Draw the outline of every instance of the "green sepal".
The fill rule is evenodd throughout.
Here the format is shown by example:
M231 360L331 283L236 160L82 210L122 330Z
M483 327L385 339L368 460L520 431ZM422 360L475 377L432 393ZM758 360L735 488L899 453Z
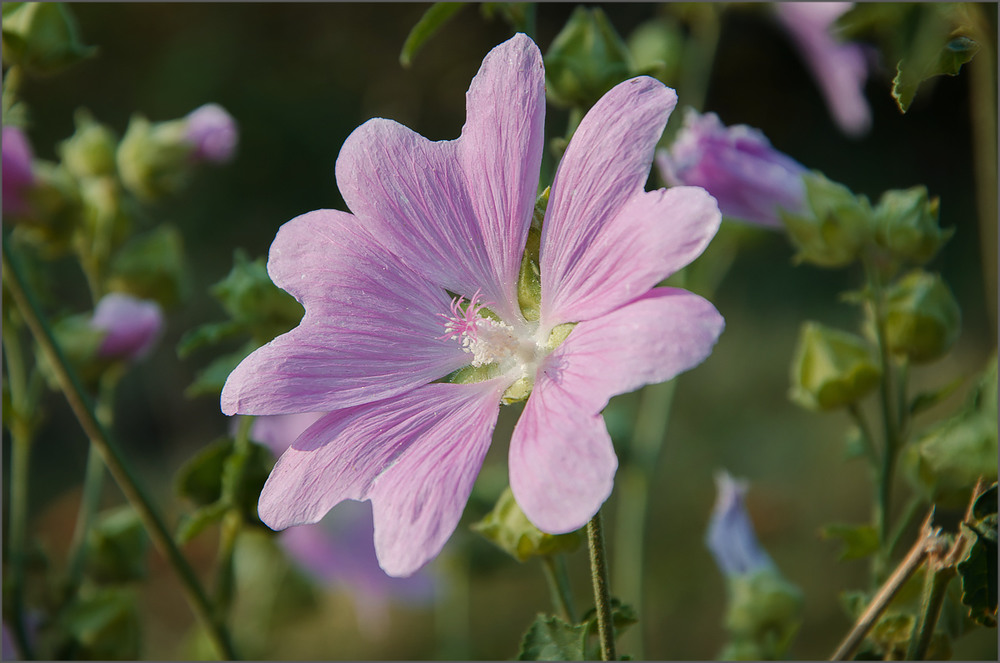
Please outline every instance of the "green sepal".
M53 628L61 637L62 642L55 646L56 659L101 660L139 660L141 648L141 622L135 593L126 587L114 586L81 593L55 617Z
M817 170L803 177L809 211L797 214L779 210L781 218L788 232L788 237L797 251L793 260L797 263L807 262L821 267L834 268L849 265L857 259L863 246L870 240L873 230L872 211L870 203L864 195L857 196L844 186L828 179Z
M144 579L148 573L146 560L149 547L149 539L142 522L137 513L128 505L103 513L88 534L87 574L95 581L102 584L121 583Z
M445 23L460 9L467 3L459 2L437 2L431 5L411 29L400 52L399 61L403 67L409 67L414 57L430 38L434 36Z
M791 385L789 396L792 401L808 409L826 411L837 409L861 399L877 386L881 373L879 367L872 359L865 341L854 334L830 328L815 322L805 322L802 327L791 366Z
M51 75L96 53L96 47L82 45L77 24L66 4L58 2L5 2L2 6L2 57L5 67L19 66L34 74Z
M524 562L535 556L546 555L572 551L578 548L582 539L579 531L558 535L549 534L541 531L527 518L515 500L509 485L504 490L493 508L482 520L473 524L471 528L519 561Z
M839 539L843 545L838 561L846 561L865 558L876 553L879 548L878 535L874 527L867 525L832 524L821 528L821 536L825 539Z
M524 636L516 660L577 661L584 660L585 645L588 629L587 624L572 625L555 616L539 614Z
M957 339L961 329L961 310L951 290L939 275L917 270L906 275L887 289L885 318L886 340L889 349L893 354L905 356L915 363L925 363L940 358L949 351Z
M998 595L997 590L997 530L995 520L992 529L971 525L964 525L976 538L965 558L956 566L962 581L962 603L968 607L970 617L980 625L995 628L997 624Z
M540 316L541 284L539 261L540 230L532 226L528 233L526 248L522 259L517 286L518 302L522 315L529 321L537 321Z
M926 187L918 186L903 190L892 190L884 192L874 210L875 236L876 242L894 259L907 263L922 265L930 261L954 233L954 228L943 230L939 224L939 198L930 198Z
M112 262L108 285L109 290L129 293L136 297L156 301L166 310L181 303L187 298L189 286L184 258L182 233L173 225L163 224L144 234L133 238L119 250Z

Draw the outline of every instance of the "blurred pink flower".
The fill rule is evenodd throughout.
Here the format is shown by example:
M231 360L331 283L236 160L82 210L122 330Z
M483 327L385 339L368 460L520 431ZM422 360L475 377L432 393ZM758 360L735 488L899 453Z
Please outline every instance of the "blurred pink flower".
M22 130L13 126L4 126L2 130L2 145L0 149L2 153L2 198L3 214L8 215L19 215L28 211L29 205L26 196L27 191L34 183L34 176L32 170L32 161L33 155L30 143Z
M195 145L194 160L215 163L224 163L233 159L238 141L238 129L235 120L221 105L210 103L196 109L187 115L187 139Z
M746 125L724 126L715 113L700 114L690 108L685 111L684 125L669 149L659 149L655 160L661 176L670 186L687 185L703 187L715 197L723 214L767 227L782 228L778 211L779 207L794 213L805 208L805 189L802 177L808 170L793 159L773 148L762 132Z
M359 628L372 639L388 633L389 607L395 601L416 604L428 604L434 597L434 577L424 570L406 578L392 578L379 567L373 541L373 521L371 507L348 499L336 507L318 523L288 528L279 536L279 543L299 566L315 579L325 584L342 588L354 598ZM299 413L295 414L255 417L250 437L267 445L276 456L282 454L302 432L321 417L324 413Z
M100 300L91 319L91 327L107 332L97 353L102 357L109 359L123 359L129 361L135 361L146 356L158 340L163 326L163 315L160 307L155 301L139 299L125 293L109 293Z
M774 6L778 17L788 31L814 76L835 122L845 134L856 137L868 133L872 121L870 107L863 92L868 73L867 56L863 44L839 41L832 32L833 23L854 5L850 2L775 2Z
M653 286L700 255L717 230L721 218L714 200L702 189L690 187L644 192L655 145L677 100L674 92L648 76L625 81L608 92L582 120L556 172L540 236L540 298L538 319L527 319L519 306L518 279L537 194L542 153L545 94L542 55L530 39L520 33L488 53L467 94L467 121L458 140L433 142L392 121L374 118L354 131L344 144L335 167L339 188L352 214L331 210L309 212L283 225L270 249L268 272L275 284L293 294L307 310L299 326L250 354L230 375L220 398L223 412L265 415L312 411L329 412L307 429L279 459L262 491L258 507L262 520L275 529L318 521L333 506L347 499L372 501L376 550L382 568L391 575L409 575L438 553L458 524L489 445L503 397L527 401L510 443L509 472L513 495L531 522L548 533L570 532L586 524L610 494L618 462L601 413L611 396L671 378L708 357L724 324L712 304L686 291ZM478 370L477 381L441 382L459 369Z
M724 470L718 472L715 477L718 493L711 517L705 543L713 555L720 570L727 576L743 575L767 568L774 568L774 564L767 552L760 546L745 506L745 496L748 486L746 480L736 480Z

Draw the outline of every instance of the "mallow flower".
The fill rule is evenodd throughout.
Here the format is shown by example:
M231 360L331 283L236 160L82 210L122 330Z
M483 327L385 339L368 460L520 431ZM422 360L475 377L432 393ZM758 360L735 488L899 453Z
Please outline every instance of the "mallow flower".
M685 111L684 124L670 147L658 150L656 160L660 175L669 185L689 185L703 187L715 197L723 214L766 227L783 228L778 209L799 213L806 209L806 192L802 177L808 170L792 158L775 149L761 131L743 124L726 127L715 113L700 114L689 107Z
M373 520L370 506L359 502L348 501L339 505L318 523L288 528L277 540L292 560L312 578L326 585L341 588L353 597L359 629L372 639L388 633L389 609L392 603L427 604L434 598L434 577L425 569L407 578L391 578L379 567L373 543ZM302 433L324 413L300 413L255 418L250 435L252 439L264 443L278 456Z
M840 129L849 136L858 137L868 132L872 124L871 109L863 92L868 73L867 55L864 44L840 41L832 32L834 22L854 5L850 2L775 2L774 6L779 20L787 30L817 82L832 117Z
M718 568L728 577L744 575L762 570L774 568L774 563L759 543L745 505L745 496L748 486L746 481L735 479L727 472L723 470L716 473L717 498L711 515L706 537L706 544L716 561Z
M336 162L336 180L350 213L333 210L310 211L281 226L269 251L268 276L305 306L301 324L250 354L229 376L220 398L223 413L265 415L326 410L278 460L262 491L257 509L262 520L274 529L315 522L344 499L372 501L375 546L381 567L392 576L409 575L438 553L458 523L491 440L500 404L528 399L509 443L509 477L513 494L527 517L544 532L565 533L587 524L611 492L618 462L601 413L611 396L667 379L704 361L725 324L712 304L684 290L653 286L700 255L717 230L722 215L703 188L644 191L656 143L677 100L674 92L650 77L628 79L605 94L581 121L557 169L539 234L531 231L543 149L544 75L541 53L531 39L520 33L488 53L467 94L467 120L457 140L432 142L392 120L372 118L349 135Z
M32 165L33 153L27 137L20 128L12 126L4 126L2 130L2 144L0 148L2 155L2 204L4 214L19 215L27 212L30 204L27 198L27 192L34 183Z
M186 116L186 139L194 145L193 160L214 163L224 163L230 161L234 155L238 140L238 128L234 119L220 104L210 103L199 107Z
M108 359L123 359L129 361L134 361L145 357L159 339L163 326L163 314L161 308L155 301L140 299L124 293L114 292L106 295L98 302L90 321L90 326L105 333L97 352L100 357Z

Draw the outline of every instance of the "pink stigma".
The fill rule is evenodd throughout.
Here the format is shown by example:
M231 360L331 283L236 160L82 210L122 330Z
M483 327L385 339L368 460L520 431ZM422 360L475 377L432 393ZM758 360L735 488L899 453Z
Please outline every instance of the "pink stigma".
M488 303L481 301L481 291L477 290L470 300L464 311L460 307L465 300L461 295L452 299L450 307L452 315L439 314L447 320L444 326L446 333L437 339L448 339L464 337L476 341L480 319L478 314L481 309L487 307Z

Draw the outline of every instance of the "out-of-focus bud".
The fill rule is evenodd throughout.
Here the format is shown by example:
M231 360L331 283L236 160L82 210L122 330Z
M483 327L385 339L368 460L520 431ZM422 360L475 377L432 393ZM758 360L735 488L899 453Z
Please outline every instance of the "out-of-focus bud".
M944 231L939 225L939 198L929 198L926 187L919 186L908 189L887 191L883 194L874 212L876 241L891 257L904 262L921 265L931 260L954 233L954 227Z
M887 289L886 323L887 343L892 353L905 355L915 362L927 362L940 358L949 350L957 339L961 328L961 312L957 301L945 282L937 275L917 270L912 272Z
M64 167L50 162L35 160L32 165L34 184L27 193L28 202L23 215L15 217L16 226L14 230L20 237L36 246L48 257L52 258L63 254L70 249L73 236L81 224L82 204L78 183Z
M233 159L238 141L238 129L235 120L222 106L210 102L191 112L186 118L187 126L186 137L194 146L193 159L213 163L225 163Z
M600 8L577 7L563 28L553 41L544 58L547 97L555 106L588 109L607 91L632 75L633 68L628 48Z
M683 47L683 36L680 26L666 17L659 17L639 25L629 36L627 41L636 74L647 74L655 77L662 81L676 80L681 62Z
M472 525L472 529L480 534L519 561L524 562L533 557L563 552L570 552L579 547L581 540L580 532L570 532L565 534L555 535L542 532L528 519L517 503L509 486L501 494L494 507L482 520Z
M657 151L656 161L661 176L670 186L683 185L700 186L716 198L722 214L766 227L781 228L779 209L798 215L806 211L804 175L808 172L806 168L788 156L774 149L762 132L746 125L736 125L727 128L714 113L700 114L690 108L685 111L684 125L670 148Z
M132 116L125 134L118 147L117 160L120 176L125 186L140 199L153 200L179 190L187 180L194 148L193 144L187 140L187 125L183 120L154 123L137 114Z
M163 314L157 302L139 299L123 293L110 293L102 298L98 304L90 321L92 327L105 333L98 351L99 356L106 359L123 359L129 361L135 361L146 356L158 340L163 328Z
M839 41L831 31L836 20L851 8L851 2L778 2L773 4L780 20L785 26L812 72L835 122L845 134L856 137L866 134L872 125L871 111L864 94L864 87L869 70L864 46L858 43Z
M54 73L94 53L96 48L84 46L79 37L75 20L64 3L54 2L3 2L2 23L2 59L6 66L20 66L33 73L46 75Z
M867 346L862 338L850 333L829 328L816 322L805 322L802 328L791 367L791 387L789 393L790 399L808 410L834 410L859 400L869 393L878 384L881 374L879 367L872 359Z
M58 151L64 165L70 173L79 178L115 175L115 154L117 139L112 130L106 126L98 123L88 111L81 109L76 112L74 117L76 128L74 135L59 144Z
M4 126L2 130L2 179L2 204L4 216L8 218L25 214L29 207L28 193L35 181L32 169L33 152L27 137L20 128L12 126Z
M185 298L188 290L187 273L184 262L183 240L178 228L164 224L144 234L133 237L117 252L112 263L108 283L109 288L132 295L137 298L154 300L167 309L175 306Z
M866 196L855 196L849 189L828 179L820 173L814 172L803 177L809 211L802 213L781 212L781 217L791 241L798 251L795 257L796 262L807 262L823 267L840 267L848 265L855 261L873 233L872 208Z
M718 493L705 542L726 577L728 596L725 624L731 639L721 656L722 660L774 660L782 658L800 624L803 598L800 589L783 577L772 560L759 544L745 505L746 482L737 480L724 471L716 474Z

